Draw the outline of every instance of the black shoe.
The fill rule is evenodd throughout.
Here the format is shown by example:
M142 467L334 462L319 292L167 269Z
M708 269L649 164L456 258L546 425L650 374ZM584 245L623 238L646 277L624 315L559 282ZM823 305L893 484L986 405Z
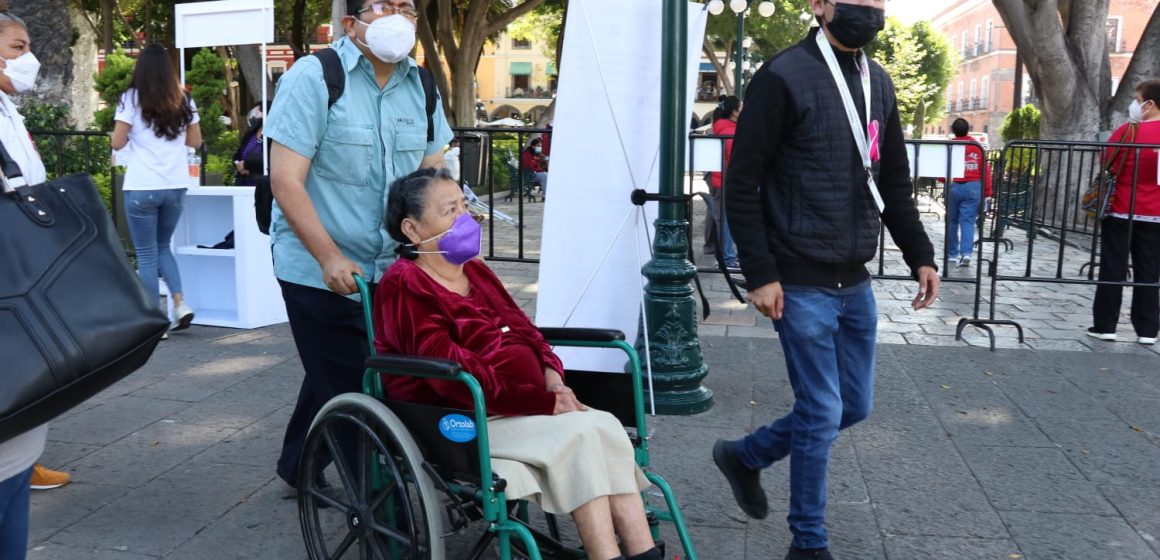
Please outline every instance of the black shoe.
M713 449L713 458L715 463L730 484L735 499L740 508L750 517L756 519L764 519L768 514L768 504L766 494L760 483L760 477L761 471L748 468L737 458L734 449L734 443L726 440L718 440Z
M812 549L804 549L791 547L785 557L785 560L834 560L833 556L828 550L828 548Z

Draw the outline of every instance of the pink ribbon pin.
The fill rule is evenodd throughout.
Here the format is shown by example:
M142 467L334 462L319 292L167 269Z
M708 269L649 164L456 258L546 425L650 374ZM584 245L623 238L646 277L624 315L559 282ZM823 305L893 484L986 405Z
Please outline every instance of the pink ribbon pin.
M878 120L873 120L868 124L869 146L869 154L871 162L876 162L880 159L879 144L879 139L880 125Z

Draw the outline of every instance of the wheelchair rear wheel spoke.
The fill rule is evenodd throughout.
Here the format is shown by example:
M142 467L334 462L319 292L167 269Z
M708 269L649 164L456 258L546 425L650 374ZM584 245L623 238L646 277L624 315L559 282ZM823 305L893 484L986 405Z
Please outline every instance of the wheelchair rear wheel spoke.
M299 468L322 473L304 485L299 501L299 515L307 551L311 560L340 560L348 558L394 560L444 560L442 494L435 490L430 474L423 470L424 459L408 430L386 406L370 397L358 394L343 394L327 403L317 417L309 435ZM332 492L326 487L327 478L334 487Z
M346 536L335 549L333 553L333 558L342 558L343 556L357 540L357 534L353 531L348 531Z

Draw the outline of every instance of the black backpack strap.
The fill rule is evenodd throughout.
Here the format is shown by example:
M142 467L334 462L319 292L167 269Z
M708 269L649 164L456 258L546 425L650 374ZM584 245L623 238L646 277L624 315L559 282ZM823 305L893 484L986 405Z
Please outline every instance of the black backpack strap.
M324 80L326 84L328 93L328 109L334 105L342 95L345 87L345 82L346 74L344 70L340 56L333 48L325 48L312 53L312 55L318 58L322 66Z
M436 109L437 99L437 93L433 74L425 68L418 67L419 76L425 94L426 104L427 126L427 143L434 142L434 121L433 117Z

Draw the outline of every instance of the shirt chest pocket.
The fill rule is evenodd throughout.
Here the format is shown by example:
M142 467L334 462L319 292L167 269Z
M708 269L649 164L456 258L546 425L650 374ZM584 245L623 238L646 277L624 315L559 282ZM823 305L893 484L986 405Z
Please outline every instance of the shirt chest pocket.
M427 148L426 126L400 126L395 132L394 138L395 146L393 157L396 175L400 176L408 174L418 169Z
M331 124L327 129L312 165L315 169L318 176L334 182L358 186L366 186L369 182L370 172L373 166L374 144L374 134L372 130L355 127Z

